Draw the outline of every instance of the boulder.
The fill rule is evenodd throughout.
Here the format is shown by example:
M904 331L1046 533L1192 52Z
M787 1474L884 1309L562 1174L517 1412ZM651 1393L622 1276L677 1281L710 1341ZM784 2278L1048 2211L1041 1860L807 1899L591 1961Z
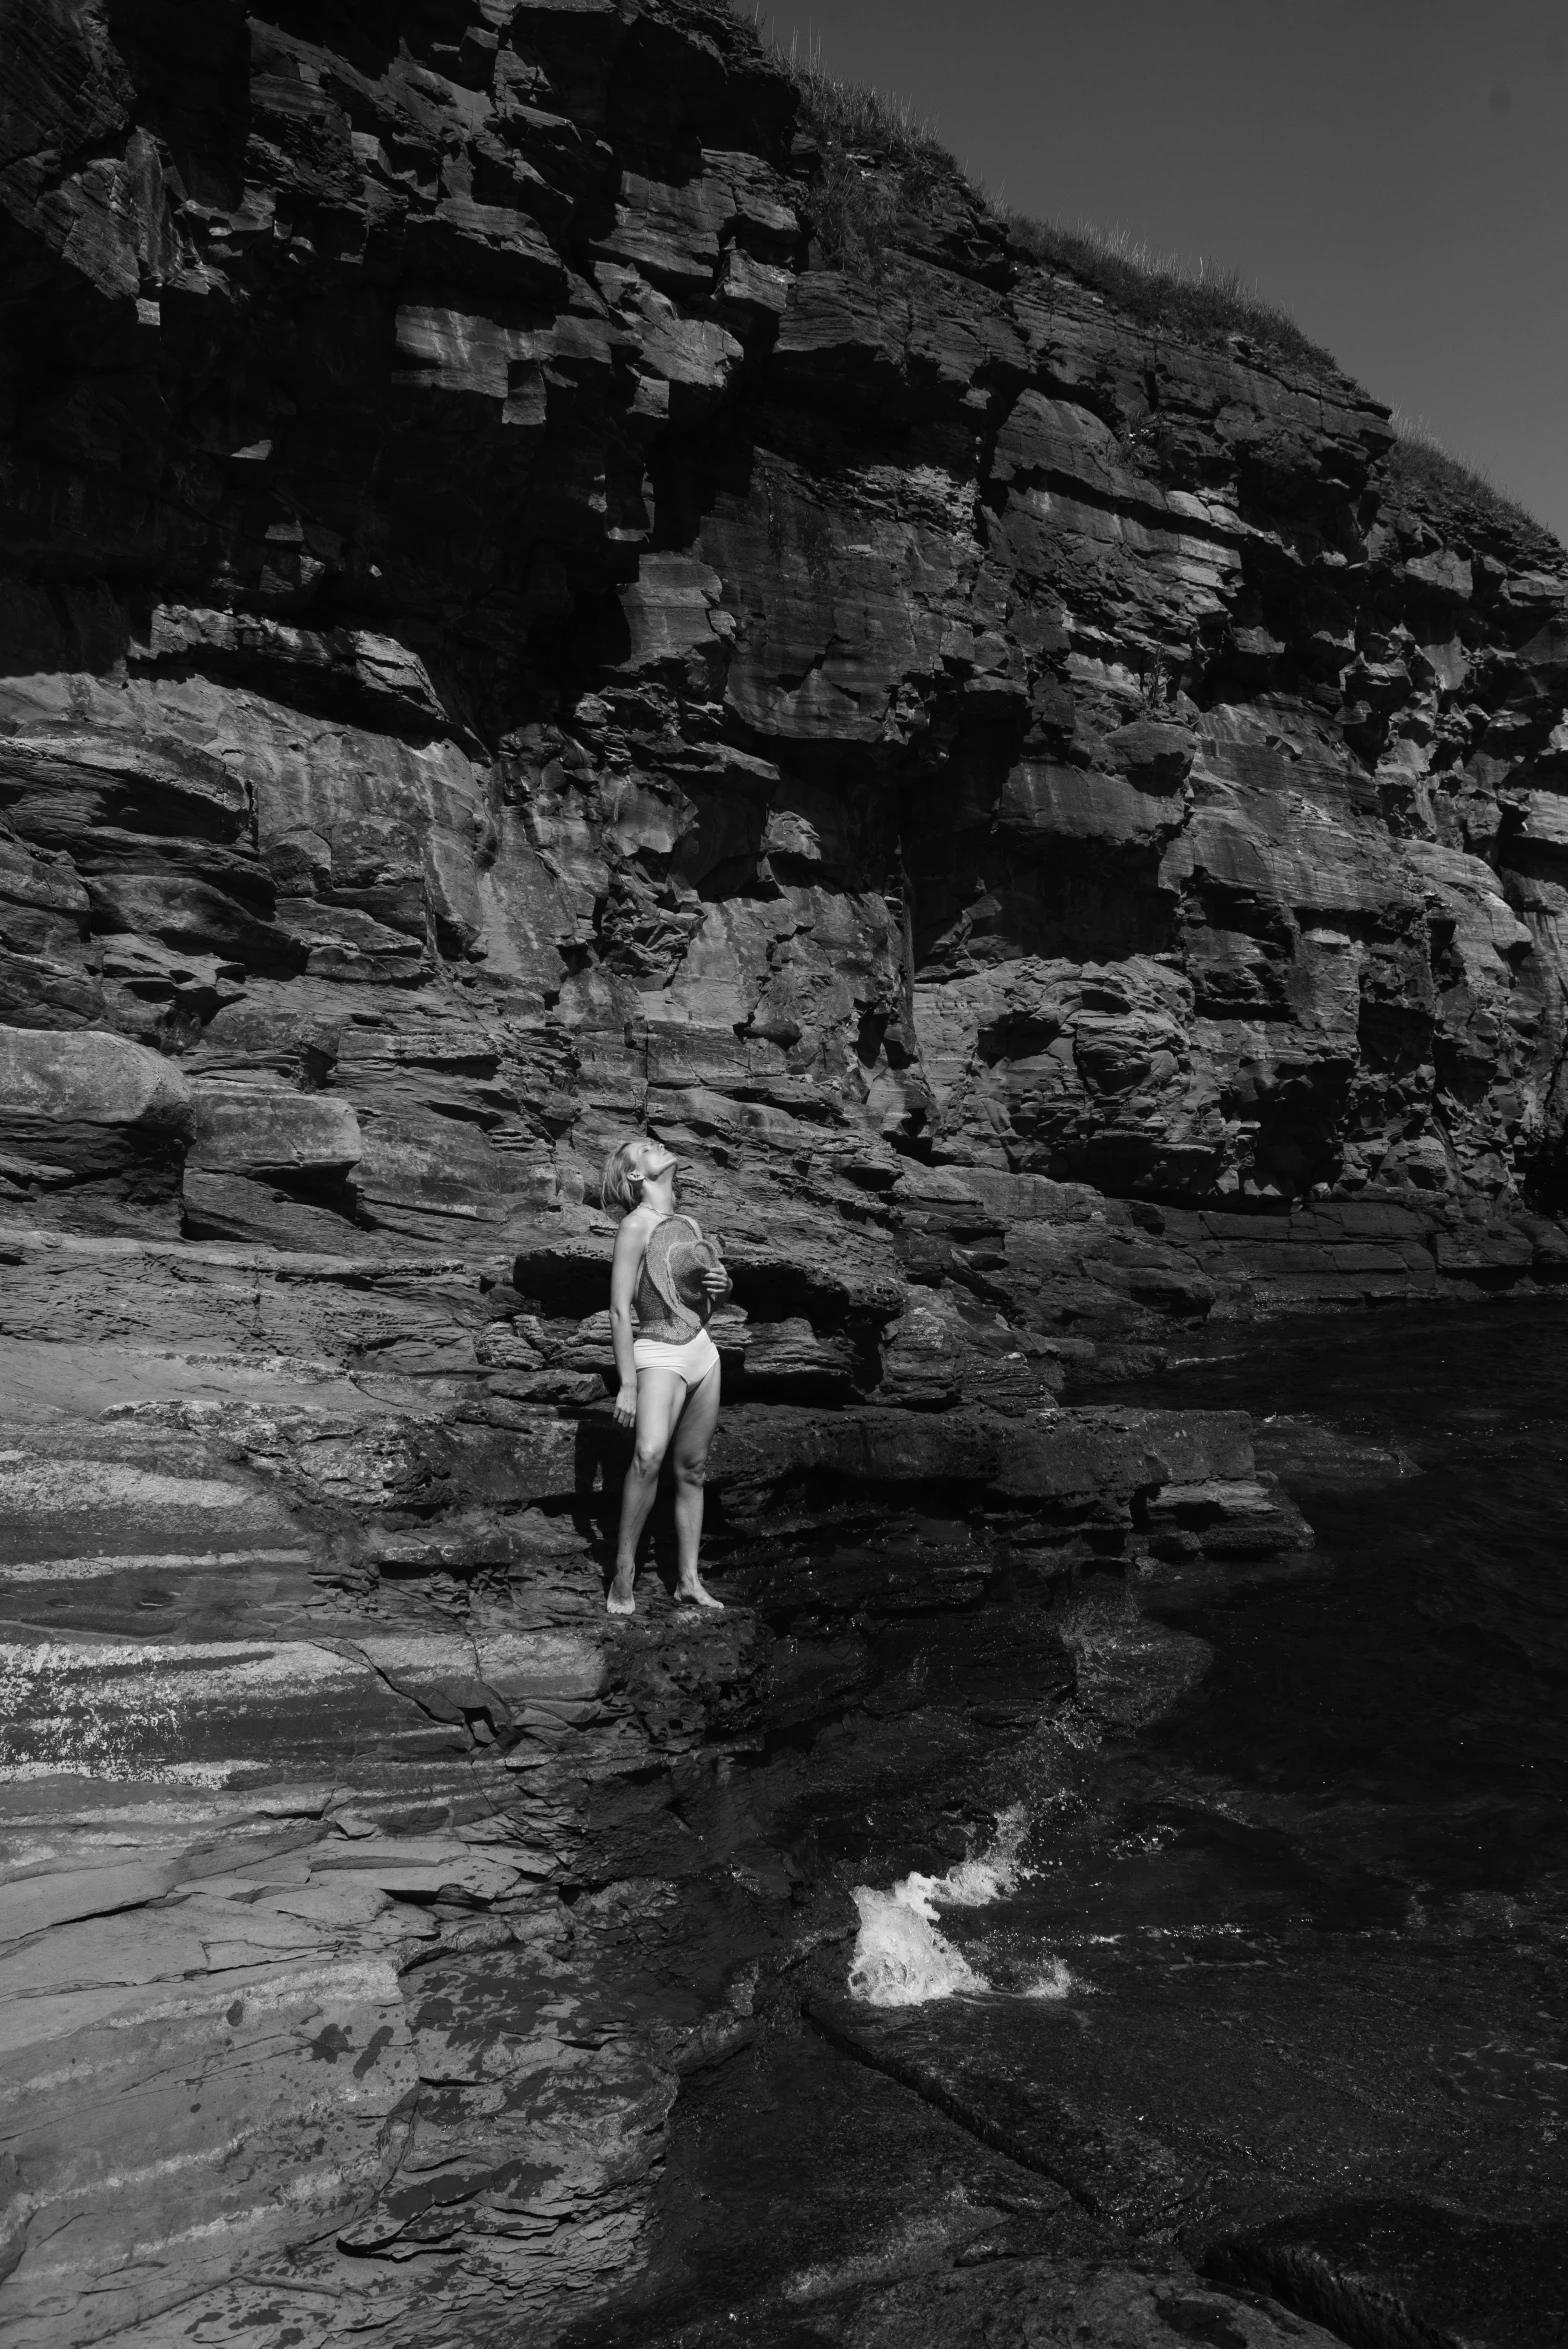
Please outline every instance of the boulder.
M136 1159L182 1152L195 1124L190 1090L176 1063L122 1035L86 1030L67 1032L0 1027L0 1145L42 1169L54 1165L78 1175L101 1173Z
M343 1176L357 1164L365 1146L353 1106L333 1094L301 1093L280 1085L227 1084L212 1078L192 1078L189 1087L192 1127L187 1167L246 1176L306 1173Z

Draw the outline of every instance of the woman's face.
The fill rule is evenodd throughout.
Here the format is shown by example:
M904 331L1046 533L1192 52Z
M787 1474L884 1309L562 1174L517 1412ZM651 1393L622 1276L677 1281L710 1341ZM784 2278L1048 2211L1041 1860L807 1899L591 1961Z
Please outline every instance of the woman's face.
M676 1166L678 1162L675 1154L656 1139L649 1138L640 1145L639 1170L644 1179L655 1180Z

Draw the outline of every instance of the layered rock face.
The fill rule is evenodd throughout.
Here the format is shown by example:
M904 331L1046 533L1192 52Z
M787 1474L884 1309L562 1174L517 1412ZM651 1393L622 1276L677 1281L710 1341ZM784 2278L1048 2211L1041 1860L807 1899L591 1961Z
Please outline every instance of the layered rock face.
M328 1250L567 1226L607 1140L649 1117L722 1176L734 1240L940 1276L1010 1268L1009 1295L1059 1273L1145 1300L1225 1271L1226 1212L1261 1203L1321 1279L1459 1270L1477 1217L1553 1201L1562 1152L1565 575L1556 545L1459 511L1440 530L1389 492L1387 416L1346 380L1134 325L1065 277L1026 264L956 181L895 222L876 276L829 271L810 238L817 160L788 79L719 8L453 5L263 23L140 7L30 11L10 32L2 1019L55 1038L60 1101L24 1090L8 1106L8 1180L45 1221ZM105 1088L84 1112L73 1035L122 1034L178 1065L190 1118ZM1507 1217L1497 1271L1553 1268L1556 1236ZM1341 1264L1311 1245L1339 1239L1385 1259Z
M55 0L1 26L5 345L0 444L0 1330L5 1350L12 2080L21 2115L7 2287L30 2340L327 2337L345 2302L389 2339L560 2311L627 2261L679 2072L734 2043L793 1879L730 1781L733 1758L865 1695L892 1630L980 1604L1001 1568L1038 1590L1301 1539L1231 1418L1058 1408L1074 1368L1209 1310L1553 1279L1564 1118L1568 577L1553 545L1394 497L1387 415L1347 381L1141 326L1023 254L956 180L896 219L874 272L830 269L813 230L822 163L787 74L706 0L450 0L281 12ZM616 1498L599 1160L645 1122L670 1141L735 1274L713 1528L738 1606L716 1627L652 1611L610 1639L590 1551Z

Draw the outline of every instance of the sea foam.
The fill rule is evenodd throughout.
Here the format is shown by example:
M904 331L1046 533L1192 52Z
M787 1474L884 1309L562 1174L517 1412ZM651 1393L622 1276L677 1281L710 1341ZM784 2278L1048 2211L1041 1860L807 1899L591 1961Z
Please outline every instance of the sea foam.
M885 2007L914 2005L956 1994L984 1992L991 1985L937 1928L938 1911L945 1907L984 1907L1012 1888L1026 1872L1019 1857L1028 1823L1025 1806L1017 1803L998 1817L995 1837L983 1852L971 1855L938 1878L913 1872L887 1892L858 1886L854 1893L861 1924L849 1972L849 1987L855 1996L868 2004ZM1061 1991L1036 1991L1034 1995L1063 1995Z

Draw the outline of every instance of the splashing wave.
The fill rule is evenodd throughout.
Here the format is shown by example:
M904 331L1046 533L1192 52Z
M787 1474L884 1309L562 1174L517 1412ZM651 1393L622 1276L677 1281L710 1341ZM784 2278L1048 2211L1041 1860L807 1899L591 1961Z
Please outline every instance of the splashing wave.
M994 1839L986 1850L968 1857L938 1878L913 1872L886 1893L862 1885L853 1892L861 1921L848 1978L852 1993L867 2004L884 2007L909 2006L956 1994L985 1992L991 1985L937 1927L938 1911L945 1907L982 1908L1009 1891L1028 1872L1019 1859L1029 1819L1021 1802L1000 1814ZM1065 1996L1070 1979L1060 1961L1052 1961L1031 1996Z

